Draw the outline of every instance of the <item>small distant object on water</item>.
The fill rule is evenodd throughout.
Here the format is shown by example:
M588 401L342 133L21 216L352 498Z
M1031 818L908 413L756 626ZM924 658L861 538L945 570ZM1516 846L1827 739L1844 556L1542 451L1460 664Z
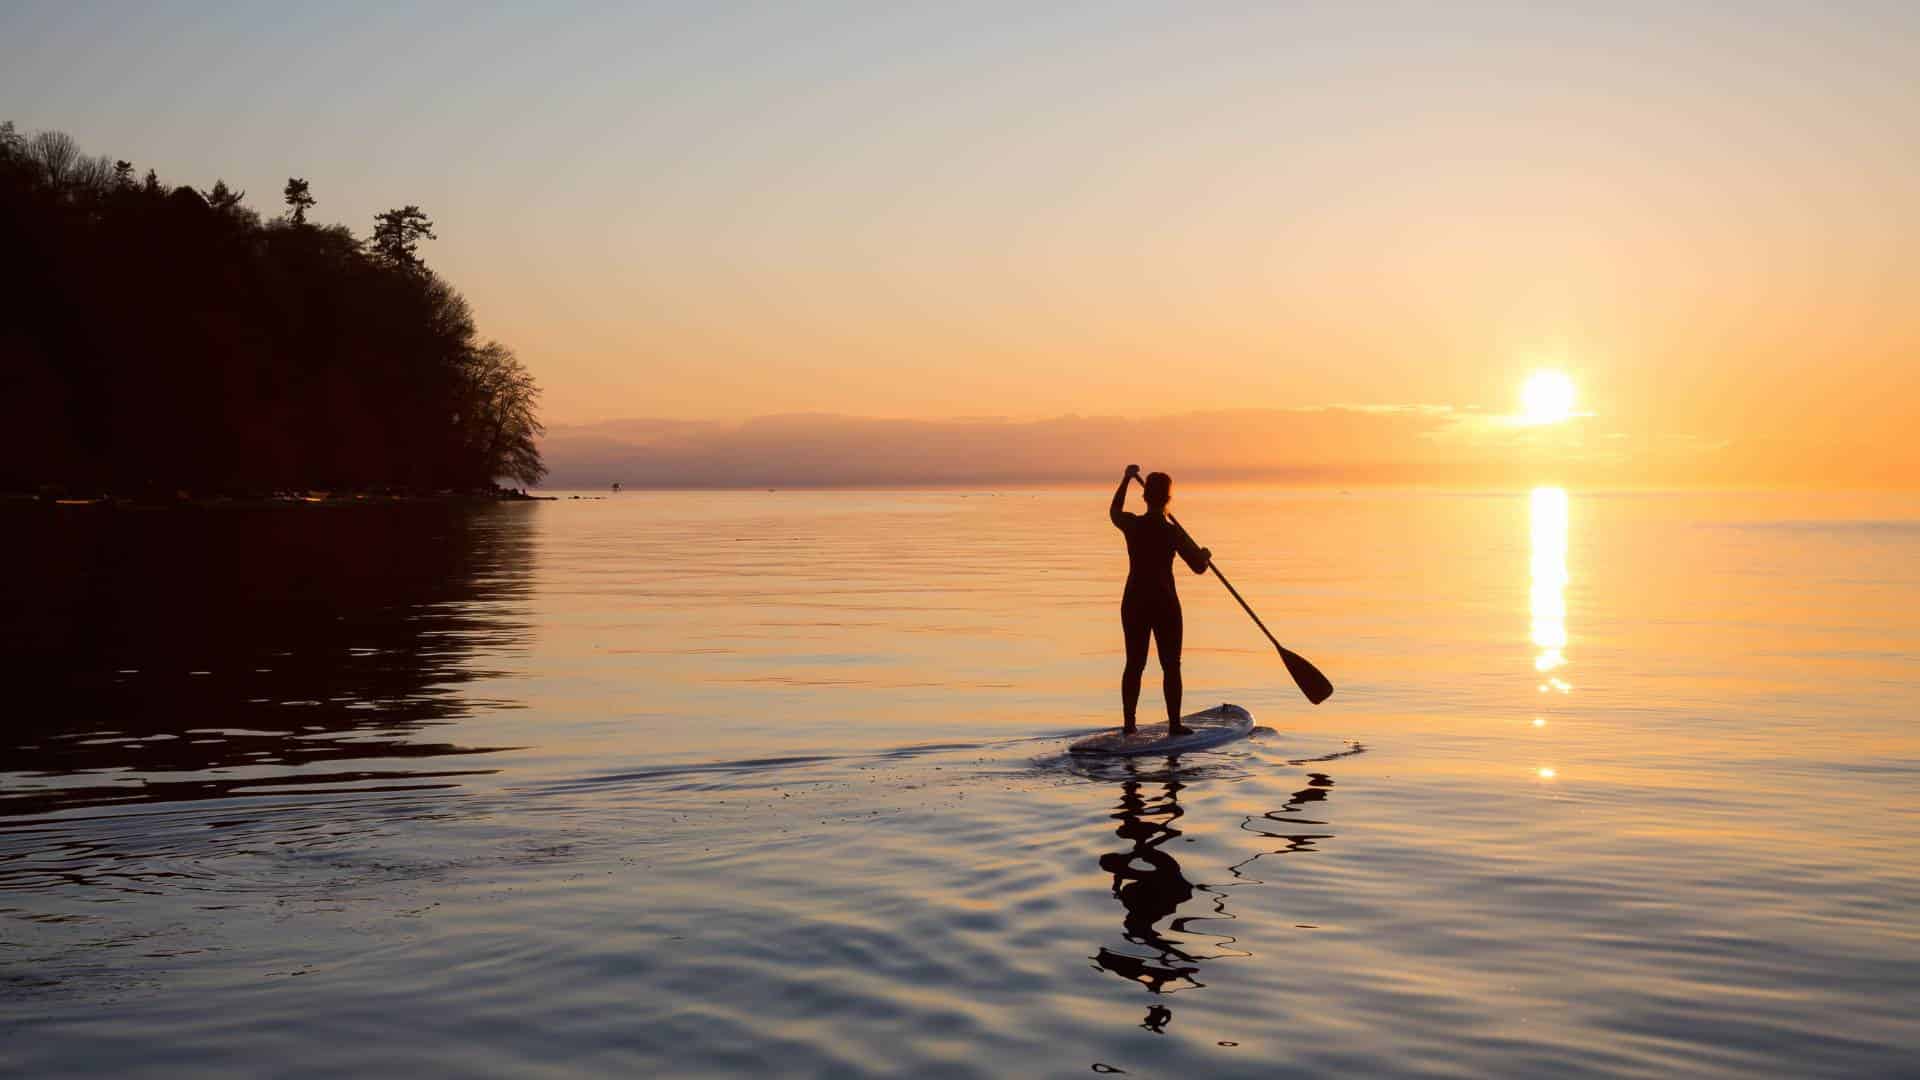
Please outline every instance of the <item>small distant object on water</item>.
M1112 728L1078 740L1068 747L1069 753L1081 755L1128 756L1148 754L1163 754L1208 749L1245 737L1251 733L1254 721L1250 711L1235 704L1222 704L1213 708L1183 717L1182 724L1193 730L1180 736L1167 737L1167 723L1142 724L1132 736L1127 736L1121 728Z
M613 482L611 485L611 491L614 493L619 493L622 486L620 482Z

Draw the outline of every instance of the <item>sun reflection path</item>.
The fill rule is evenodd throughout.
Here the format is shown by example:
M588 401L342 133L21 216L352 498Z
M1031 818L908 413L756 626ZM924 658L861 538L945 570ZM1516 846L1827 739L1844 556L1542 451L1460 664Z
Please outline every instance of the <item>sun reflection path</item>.
M1567 693L1571 688L1560 673L1567 663L1565 652L1567 642L1565 589L1567 585L1568 496L1564 488L1540 487L1531 492L1531 640L1537 649L1534 665L1541 677L1540 692Z

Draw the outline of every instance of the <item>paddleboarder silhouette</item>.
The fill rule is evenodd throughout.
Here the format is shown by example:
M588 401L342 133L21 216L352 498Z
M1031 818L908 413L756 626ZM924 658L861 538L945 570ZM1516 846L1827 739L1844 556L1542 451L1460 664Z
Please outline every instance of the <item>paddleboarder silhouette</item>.
M1136 711L1150 640L1156 645L1163 678L1163 692L1171 737L1190 731L1179 721L1182 692L1181 657L1184 622L1171 564L1176 552L1196 574L1207 572L1212 552L1199 546L1166 513L1171 497L1171 476L1162 472L1149 473L1144 479L1145 514L1133 514L1124 509L1129 484L1140 472L1139 465L1128 465L1110 505L1110 520L1125 535L1130 566L1121 607L1126 659L1121 688L1125 733L1136 731Z

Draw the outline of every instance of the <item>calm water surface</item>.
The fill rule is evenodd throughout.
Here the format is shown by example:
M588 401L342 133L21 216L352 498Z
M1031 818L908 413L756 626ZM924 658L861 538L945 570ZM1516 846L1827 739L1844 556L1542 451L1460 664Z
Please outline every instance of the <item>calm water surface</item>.
M1266 730L1223 751L1085 768L1058 753L1068 735L1114 722L1124 550L1104 518L1105 492L636 494L525 505L187 513L7 512L0 631L11 701L0 729L0 1072L217 1075L822 1074L1081 1075L1911 1075L1920 1070L1920 735L1920 502L1910 497L1317 493L1191 488L1176 508L1279 634L1330 673L1340 691L1313 709L1216 582L1186 577L1189 705L1245 704Z

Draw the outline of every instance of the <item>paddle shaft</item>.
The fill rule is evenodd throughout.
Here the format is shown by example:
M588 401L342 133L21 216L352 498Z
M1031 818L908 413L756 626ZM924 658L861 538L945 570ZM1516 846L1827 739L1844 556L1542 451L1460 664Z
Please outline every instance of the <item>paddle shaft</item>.
M1210 557L1207 569L1216 576L1269 640L1279 650L1286 651L1260 618ZM1184 533L1185 529L1172 514L1167 513L1168 520ZM1144 479L1136 472L1132 476L1140 484L1143 491L1145 487Z

